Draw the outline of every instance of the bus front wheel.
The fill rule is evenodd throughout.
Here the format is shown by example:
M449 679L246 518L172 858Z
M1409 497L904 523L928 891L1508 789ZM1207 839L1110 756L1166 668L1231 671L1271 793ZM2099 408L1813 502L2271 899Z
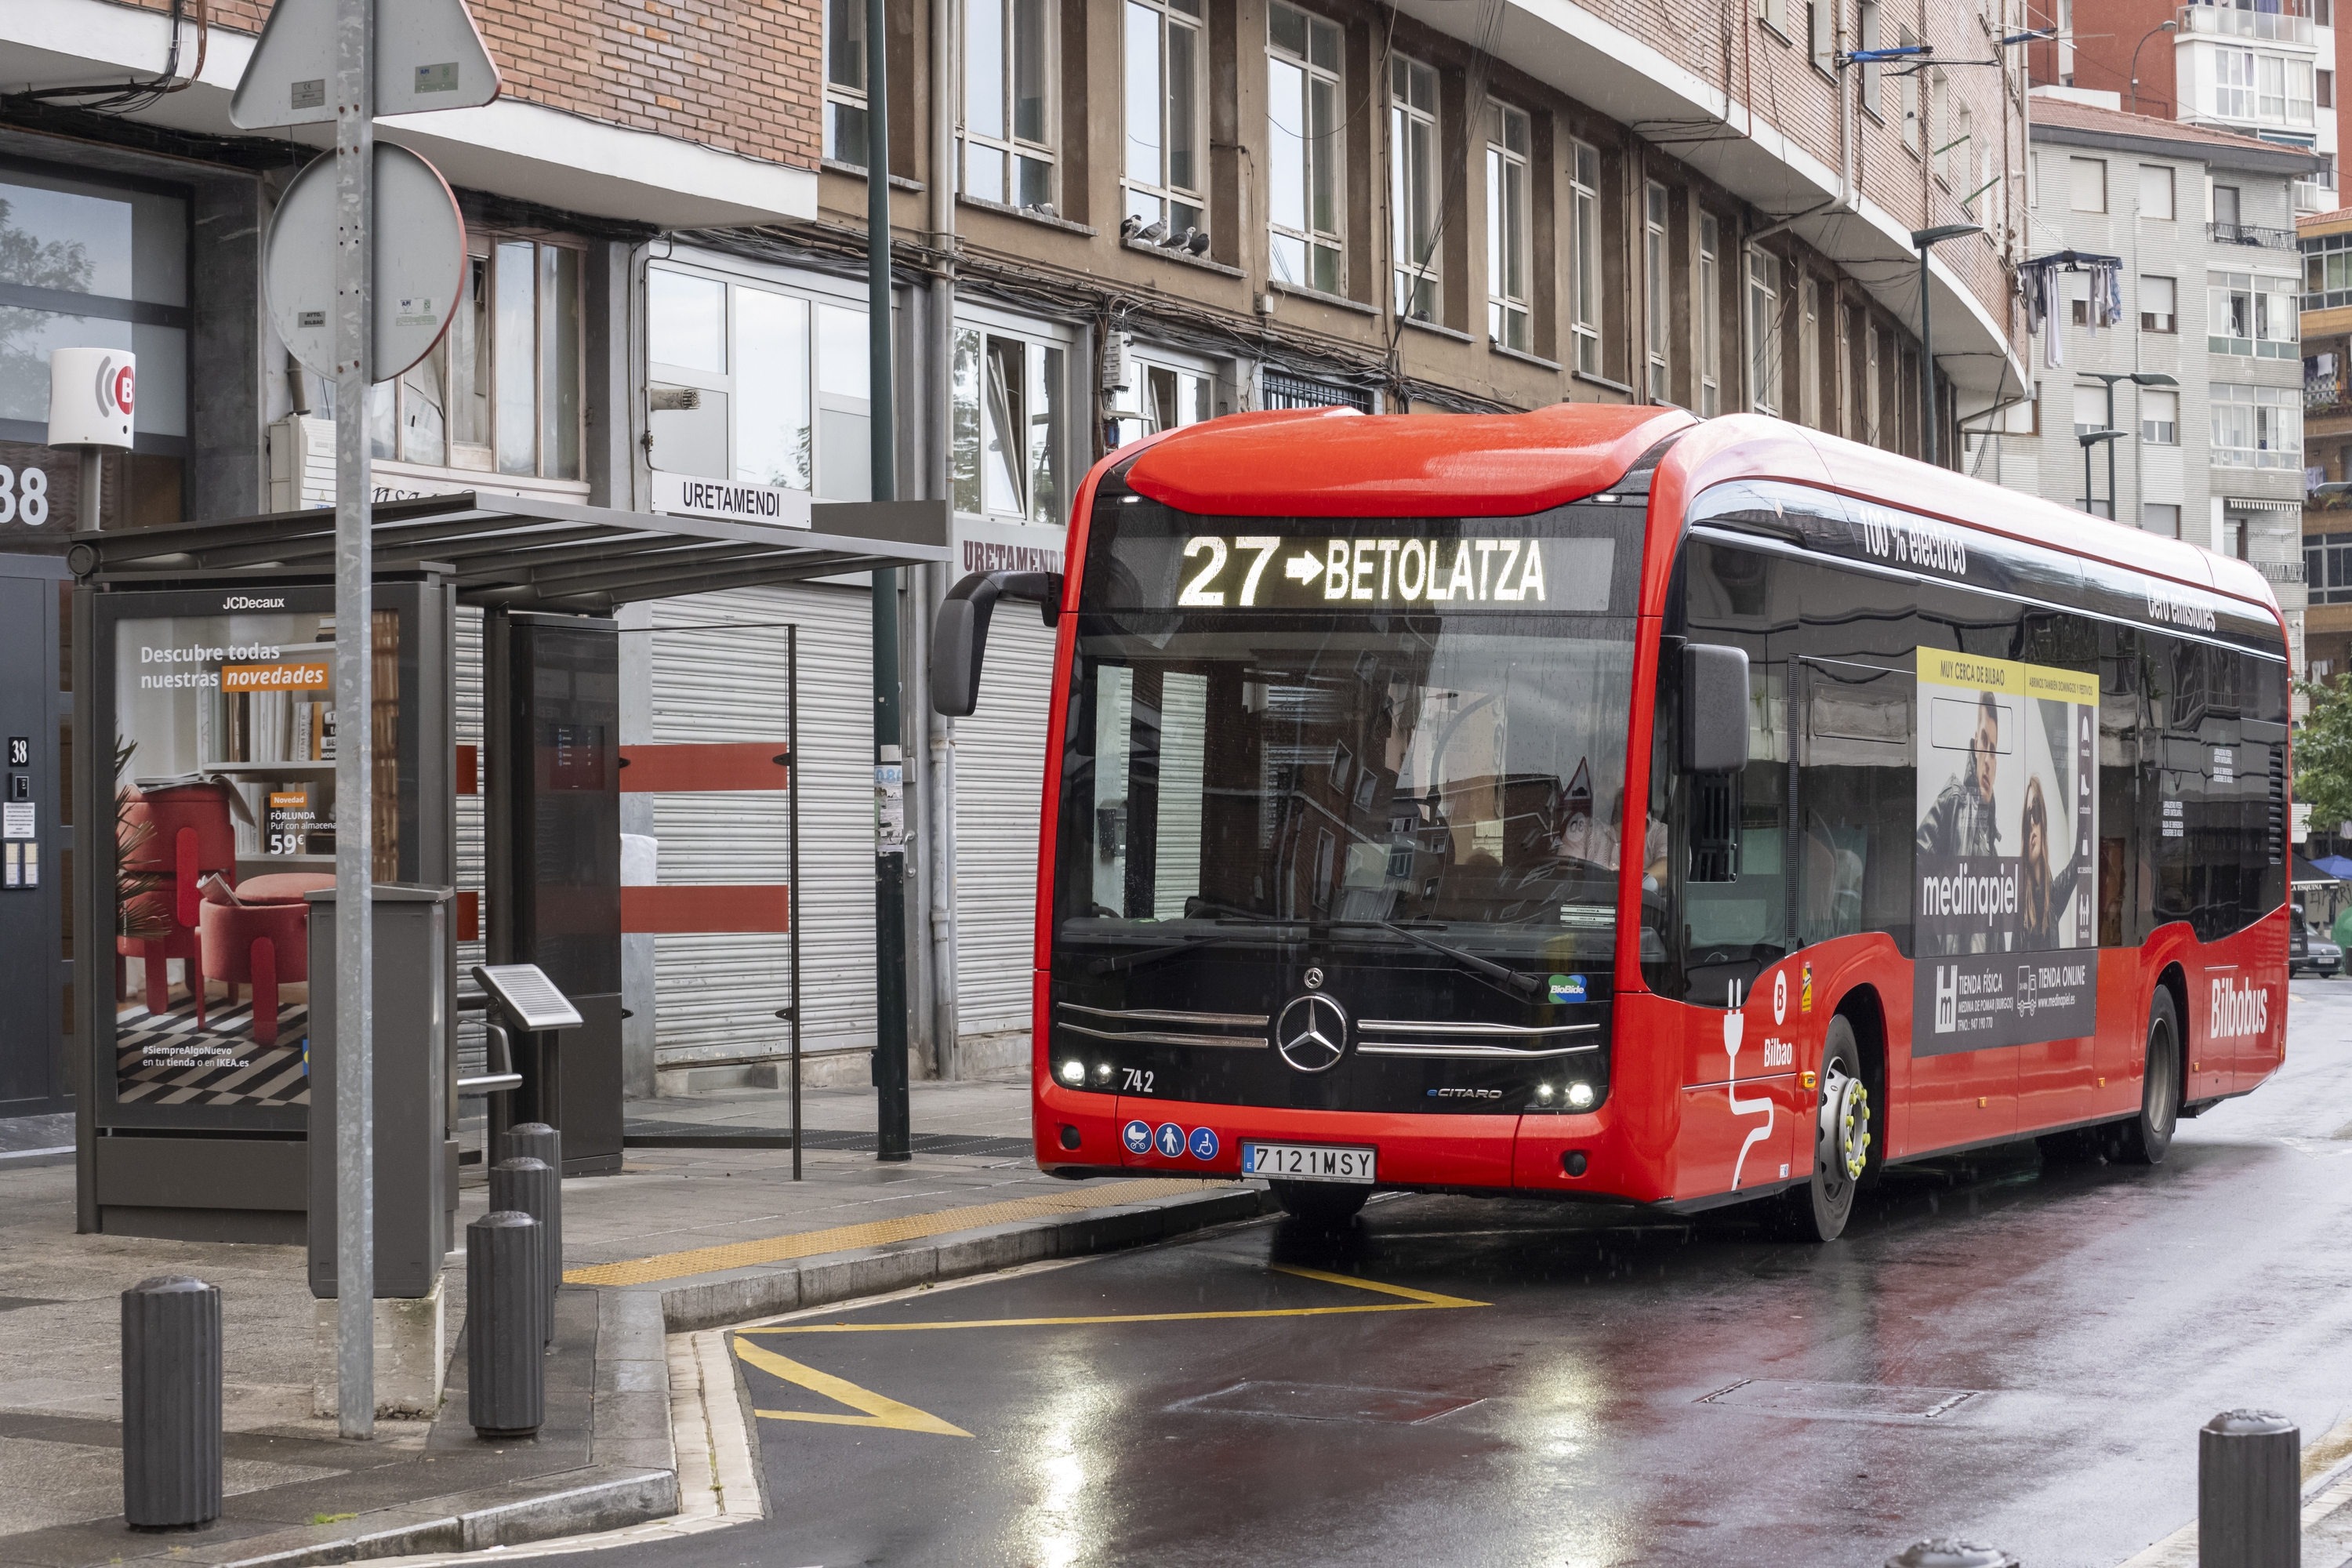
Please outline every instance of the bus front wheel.
M1337 1231L1348 1227L1368 1201L1371 1189L1366 1185L1275 1181L1270 1184L1275 1197L1288 1216L1313 1229Z
M1850 1218L1857 1188L1870 1165L1870 1150L1875 1135L1873 1107L1862 1073L1858 1046L1851 1021L1842 1014L1831 1021L1824 1037L1820 1093L1815 1120L1815 1157L1811 1177L1782 1195L1785 1231L1792 1240L1824 1243L1838 1238Z
M2116 1158L2121 1163L2156 1166L2164 1160L2176 1128L2181 1080L2180 1028L2171 993L2159 985L2152 1001L2146 1046L2142 1106L2137 1116L2124 1123Z

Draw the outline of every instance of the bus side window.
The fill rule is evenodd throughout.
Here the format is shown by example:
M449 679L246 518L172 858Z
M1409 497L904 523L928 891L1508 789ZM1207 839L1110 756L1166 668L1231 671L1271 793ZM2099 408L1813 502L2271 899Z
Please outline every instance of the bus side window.
M1918 632L1906 585L1809 563L1802 592L1803 620L1795 638L1799 710L1796 797L1799 854L1798 937L1804 944L1869 931L1886 931L1906 955L1912 949L1912 879L1916 819L1916 649Z
M2147 929L2139 856L2131 851L2137 813L2137 766L2142 700L2141 635L2136 628L2103 622L2099 627L2100 705L2097 763L2098 774L2097 943L2104 947L2133 946L2145 940Z

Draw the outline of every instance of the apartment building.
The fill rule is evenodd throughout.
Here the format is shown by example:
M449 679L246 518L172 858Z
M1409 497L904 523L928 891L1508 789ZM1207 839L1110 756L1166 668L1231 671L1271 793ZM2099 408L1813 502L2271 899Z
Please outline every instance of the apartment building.
M2318 162L2294 187L2294 210L2301 216L2336 207L2338 121L2336 100L2347 39L2332 15L2336 0L2218 0L2183 5L2175 0L2056 0L2038 11L2037 20L2056 26L2057 38L2034 49L2034 83L2115 94L2124 110L2220 129L2314 153Z
M898 494L950 500L962 568L1059 565L1072 491L1092 461L1144 434L1237 410L1322 405L1438 416L1580 400L1670 402L1706 415L1751 408L1915 454L1932 418L1948 462L1963 426L2021 395L2026 339L2008 273L2023 256L2025 81L2020 0L1748 0L1702 19L1680 8L1403 0L894 0L887 40L888 145L877 150L863 0L673 8L614 0L565 11L484 0L476 8L509 89L490 109L383 122L447 171L477 230L483 344L554 374L477 374L446 354L378 394L381 489L545 487L641 510L680 475L856 500L867 495L866 166L887 156L893 234ZM304 148L233 133L225 109L263 8L215 3L199 79L183 92L100 111L22 96L20 87L153 78L198 29L170 0L19 0L0 16L2 184L69 195L101 184L168 265L86 288L80 320L182 332L182 360L142 360L188 389L132 460L167 466L122 488L129 521L233 514L324 499L312 446L326 389L288 371L255 297L252 238ZM806 1043L852 1079L874 1037L871 954L866 592L848 582L667 602L635 611L624 674L624 740L762 739L773 730L786 626L798 627L809 831L803 856ZM997 616L981 713L909 739L917 1046L929 1069L967 1072L1017 1060L1030 1002L1028 935L1050 637L1033 618ZM667 936L631 1004L647 1086L723 1082L775 1037L774 953L748 940ZM730 880L777 853L776 827L752 808L655 800L638 826L660 839L663 880ZM1933 252L1933 395L1921 396L1919 228L1979 225ZM902 668L919 673L935 577L909 585ZM0 357L18 384L0 439L38 440L28 375ZM1917 51L1854 65L1855 48Z
M2296 637L2304 608L2297 520L2302 505L2301 299L2288 186L2311 167L2311 154L2234 133L2122 111L2041 89L2032 99L2028 269L2048 279L2050 310L2032 344L2033 401L2005 415L2001 431L1973 438L1968 461L2001 483L2256 563L2273 584ZM2094 264L2112 261L2118 320L2099 330Z
M2352 669L2352 207L2305 218L2296 226L2304 270L2301 321L2303 341L2305 502L2301 518L2307 603L2305 631L2309 679L2333 681Z

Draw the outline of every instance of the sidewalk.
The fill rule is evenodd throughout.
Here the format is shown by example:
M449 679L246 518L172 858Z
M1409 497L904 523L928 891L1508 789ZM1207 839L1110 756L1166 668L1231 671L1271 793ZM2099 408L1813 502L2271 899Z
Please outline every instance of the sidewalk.
M675 1368L698 1364L694 1330L1034 1260L1124 1246L1265 1211L1265 1193L1238 1184L1158 1179L1070 1183L1043 1177L1029 1156L1025 1082L914 1085L915 1159L887 1166L873 1158L874 1100L870 1089L803 1090L803 1180L792 1181L788 1099L781 1090L739 1090L631 1104L628 1156L620 1173L564 1183L566 1275L549 1377L548 1426L530 1442L484 1444L466 1425L463 1251L446 1271L450 1387L436 1421L380 1421L374 1443L348 1444L310 1410L313 1308L299 1248L73 1235L73 1167L54 1154L0 1160L0 1562L70 1567L169 1557L217 1568L247 1563L300 1564L508 1545L677 1515L706 1525L730 1521L704 1496L719 1447L746 1443L720 1373L676 1386ZM191 1273L223 1289L225 1337L225 1504L222 1521L197 1532L133 1533L120 1520L119 1291L160 1273ZM484 1212L486 1187L462 1187L459 1225ZM48 1132L26 1128L17 1144L46 1149Z

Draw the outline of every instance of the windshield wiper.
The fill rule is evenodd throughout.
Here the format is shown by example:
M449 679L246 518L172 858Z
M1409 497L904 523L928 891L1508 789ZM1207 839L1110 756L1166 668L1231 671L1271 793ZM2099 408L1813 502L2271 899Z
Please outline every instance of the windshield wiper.
M1088 964L1089 974L1103 975L1136 968L1213 945L1243 940L1239 931L1176 938L1158 942L1143 952L1097 959ZM1292 926L1300 922L1220 907L1210 916L1221 924L1239 924L1260 927L1271 925Z
M1544 989L1538 983L1503 965L1426 936L1418 931L1385 921L1335 921L1333 925L1368 925L1387 931L1449 959L1472 973L1530 1000L1539 996Z

